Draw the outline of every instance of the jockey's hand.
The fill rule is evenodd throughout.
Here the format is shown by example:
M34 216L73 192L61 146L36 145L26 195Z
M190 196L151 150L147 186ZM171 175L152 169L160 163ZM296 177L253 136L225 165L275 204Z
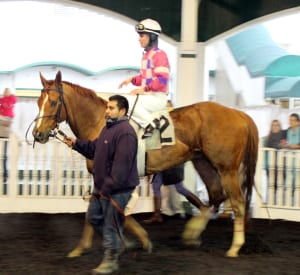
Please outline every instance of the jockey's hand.
M133 77L129 77L129 78L125 80L120 84L118 88L120 89L121 88L125 85L126 87L130 82L131 84L132 78Z
M66 145L67 144L68 147L72 148L76 141L76 139L72 137L65 137L63 141Z
M129 94L132 95L144 94L145 90L144 88L140 88L132 90Z

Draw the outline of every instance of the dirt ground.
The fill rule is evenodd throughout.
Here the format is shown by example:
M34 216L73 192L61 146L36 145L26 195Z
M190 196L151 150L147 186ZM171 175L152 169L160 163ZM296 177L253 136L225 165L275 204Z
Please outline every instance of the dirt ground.
M274 275L279 274L294 275L300 275L300 223L278 220L268 221L270 220L253 219L251 225L247 228L246 243L242 249L239 258L231 259L224 256L231 243L232 233L232 219L211 220L207 228L202 235L202 245L195 249L183 247L180 238L184 225L187 220L176 217L169 218L165 217L164 223L144 226L149 233L154 245L153 254L148 254L139 248L124 254L120 261L120 269L116 274L129 275L140 274L145 275L149 274L162 275L176 274L181 275L186 274L190 275L213 274L224 275L265 274ZM80 238L84 220L84 213L74 214L32 214L0 214L0 274L35 274L39 275L48 274L75 274L82 275L87 274L100 263L103 254L100 237L95 236L92 248L80 258L66 258L67 253L75 247ZM139 222L150 215L140 214L135 216Z

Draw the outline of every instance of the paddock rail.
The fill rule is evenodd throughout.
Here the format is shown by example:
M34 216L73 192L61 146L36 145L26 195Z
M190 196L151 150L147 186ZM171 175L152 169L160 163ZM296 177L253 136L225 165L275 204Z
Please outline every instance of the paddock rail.
M19 139L14 134L8 139L0 139L0 213L44 212L46 213L85 212L88 204L83 198L87 192L92 191L92 176L87 172L85 159L78 153L70 149L63 143L53 140L44 145L36 143L34 147ZM261 218L282 219L300 221L300 150L278 150L260 147L256 176L256 185L251 206L253 218ZM142 178L138 189L139 199L134 209L134 213L151 212L153 208L151 187L146 179ZM7 159L5 159L5 148L7 144ZM4 162L6 163L8 175L6 176Z

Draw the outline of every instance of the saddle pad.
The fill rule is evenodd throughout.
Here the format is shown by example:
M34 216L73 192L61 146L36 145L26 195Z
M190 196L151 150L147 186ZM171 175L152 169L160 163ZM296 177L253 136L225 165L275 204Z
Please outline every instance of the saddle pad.
M139 142L138 147L138 168L139 176L142 177L145 175L145 166L146 162L145 159L145 155L147 150L161 149L163 145L164 146L169 146L175 144L175 135L173 122L170 116L168 110L159 112L153 114L153 119L156 118L160 120L160 129L155 129L152 137L144 139L141 138L144 132L143 128L138 129L137 134Z

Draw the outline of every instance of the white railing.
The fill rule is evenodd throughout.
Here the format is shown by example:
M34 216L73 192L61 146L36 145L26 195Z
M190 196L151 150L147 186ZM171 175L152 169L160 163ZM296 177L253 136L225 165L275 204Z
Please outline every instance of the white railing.
M13 136L8 140L0 139L0 213L15 212L45 212L49 213L70 212L85 212L88 204L82 198L84 193L92 190L92 176L87 172L85 159L81 155L70 149L59 141L52 141L44 145L36 143L34 148L26 143ZM282 150L278 151L270 148L260 148L256 176L256 185L258 193L254 191L252 207L252 217L259 218L283 219L300 221L300 150L290 151ZM142 179L138 190L139 198L134 210L135 213L144 212L149 212L153 210L152 197L152 189L146 180ZM8 142L8 157L7 162L8 178L5 182L3 166L5 142ZM268 161L265 160L268 153Z
M18 140L14 135L9 139L0 139L0 213L15 212L45 212L49 213L68 212L85 212L87 208L88 203L82 199L84 195L92 190L92 176L87 172L85 158L78 153L70 149L64 144L58 141L51 141L44 145L36 143L34 147L23 141ZM141 183L138 189L140 198L135 207L134 212L149 212L153 210L152 199L152 193L148 184L141 179ZM7 158L7 165L8 177L5 181L3 162L5 153L5 143L8 143Z
M270 148L260 148L260 152L258 161L256 177L256 185L259 193L255 192L253 208L253 216L257 218L285 219L289 220L300 221L300 150L278 150Z

